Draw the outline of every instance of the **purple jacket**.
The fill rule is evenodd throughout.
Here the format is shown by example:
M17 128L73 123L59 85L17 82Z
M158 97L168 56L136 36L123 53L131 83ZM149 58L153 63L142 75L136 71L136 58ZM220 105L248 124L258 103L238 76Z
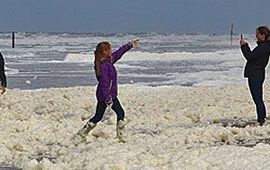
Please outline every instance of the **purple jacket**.
M117 50L112 53L111 59L108 59L101 62L100 67L101 71L101 75L97 77L98 83L96 94L97 100L106 102L110 100L112 100L116 98L118 93L117 94L118 89L117 84L117 73L116 69L114 65L123 55L133 47L132 44L127 44L121 47Z

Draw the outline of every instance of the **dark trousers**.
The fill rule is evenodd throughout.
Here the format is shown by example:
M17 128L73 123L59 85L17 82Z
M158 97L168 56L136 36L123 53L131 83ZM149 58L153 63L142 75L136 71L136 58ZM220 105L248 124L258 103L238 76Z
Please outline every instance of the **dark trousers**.
M95 114L90 120L90 122L95 123L95 124L102 120L104 114L107 107L106 103L101 101L98 101L96 109L96 113ZM117 121L121 120L125 120L124 119L125 114L123 109L118 99L119 98L117 98L113 100L112 110L117 114Z
M263 122L266 116L266 111L263 99L263 87L264 79L254 78L248 78L248 83L251 95L254 102L256 106L257 114L257 118L258 122Z

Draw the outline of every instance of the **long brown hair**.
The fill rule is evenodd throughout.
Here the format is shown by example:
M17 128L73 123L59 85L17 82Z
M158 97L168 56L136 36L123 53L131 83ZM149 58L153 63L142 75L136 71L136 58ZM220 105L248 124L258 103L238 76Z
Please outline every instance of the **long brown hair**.
M264 33L265 36L266 41L268 39L270 35L270 31L268 27L266 26L259 26L257 29L258 32L263 35Z
M95 52L94 51L95 57L94 65L96 75L97 77L100 76L101 72L100 67L101 62L105 59L106 59L106 56L104 56L104 50L107 50L111 48L111 46L109 42L101 42L97 44Z

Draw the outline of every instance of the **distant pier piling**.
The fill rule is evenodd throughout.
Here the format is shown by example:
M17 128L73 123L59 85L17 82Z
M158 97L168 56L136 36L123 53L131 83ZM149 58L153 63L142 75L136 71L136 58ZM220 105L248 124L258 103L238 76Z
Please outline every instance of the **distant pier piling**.
M230 35L231 47L233 44L233 38L234 30L234 26L232 22L231 26Z
M15 48L15 32L12 32L12 37L11 35L12 39L12 48Z

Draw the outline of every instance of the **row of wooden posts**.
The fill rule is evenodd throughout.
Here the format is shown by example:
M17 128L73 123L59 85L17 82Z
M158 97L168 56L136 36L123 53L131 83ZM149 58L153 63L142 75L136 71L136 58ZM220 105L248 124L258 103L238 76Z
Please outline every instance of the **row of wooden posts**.
M15 32L12 32L12 37L11 35L12 41L12 48L15 48ZM233 28L234 30L233 25L232 23L231 28L231 33L230 31L231 37L231 46L232 44L234 31Z

